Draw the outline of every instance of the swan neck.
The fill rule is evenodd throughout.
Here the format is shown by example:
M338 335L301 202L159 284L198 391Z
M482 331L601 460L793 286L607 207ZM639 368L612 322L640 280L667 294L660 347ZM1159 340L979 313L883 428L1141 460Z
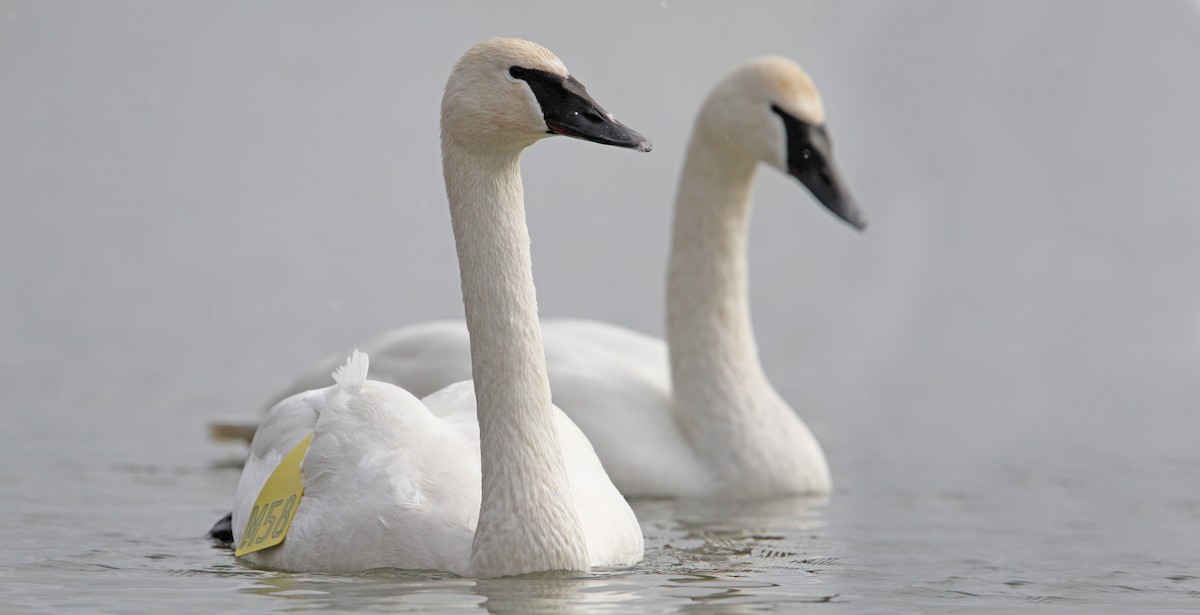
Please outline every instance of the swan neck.
M756 160L698 129L691 141L677 193L667 296L667 328L671 366L677 405L706 406L699 383L720 387L726 395L764 383L749 307L746 247ZM691 400L691 391L702 399Z
M698 125L690 144L677 196L673 240L668 277L667 328L673 390L672 413L693 449L704 452L701 459L718 480L717 490L741 497L759 497L791 493L827 493L830 477L821 448L811 433L773 387L762 370L749 308L746 244L756 161Z
M482 473L481 510L472 549L472 573L479 577L501 576L546 570L588 570L588 561L582 528L571 496L551 399L537 310L519 164L520 148L469 149L443 138L444 173L460 269L466 321L469 334L480 437Z

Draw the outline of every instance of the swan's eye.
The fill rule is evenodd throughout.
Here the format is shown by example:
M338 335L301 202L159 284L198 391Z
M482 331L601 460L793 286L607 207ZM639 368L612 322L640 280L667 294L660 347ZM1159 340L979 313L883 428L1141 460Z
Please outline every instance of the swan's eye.
M518 66L511 66L508 72L514 78L518 79L522 79L528 74L528 70L522 67Z
M807 160L811 158L812 154L812 150L810 148L804 147L801 153L803 159Z

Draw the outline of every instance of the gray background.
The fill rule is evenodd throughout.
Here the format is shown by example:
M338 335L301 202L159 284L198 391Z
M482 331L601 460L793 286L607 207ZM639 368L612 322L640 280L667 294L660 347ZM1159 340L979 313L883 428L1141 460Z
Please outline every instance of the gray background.
M823 440L837 489L821 516L829 553L859 565L855 573L829 573L842 594L913 598L889 589L956 575L962 561L997 567L1041 563L1065 580L1164 566L1162 591L1196 583L1193 546L1199 537L1200 245L1200 6L1196 3L769 2L477 3L0 3L0 317L0 499L0 536L19 545L0 557L6 576L37 579L47 561L71 560L113 525L191 537L227 504L237 473L208 466L239 451L204 441L204 423L216 417L247 417L313 360L391 326L462 314L436 140L439 94L451 64L469 45L492 35L527 37L552 49L610 112L655 141L645 155L555 138L531 147L523 162L541 315L598 317L657 334L662 332L662 286L673 195L690 124L702 97L719 77L750 57L777 52L805 65L822 91L840 165L871 223L861 236L828 215L792 180L764 168L757 183L751 259L754 316L767 373ZM196 551L192 567L222 566L215 553ZM111 565L112 549L98 546L94 559ZM144 517L169 510L166 526ZM53 514L71 521L66 539ZM1164 581L1178 568L1191 580Z

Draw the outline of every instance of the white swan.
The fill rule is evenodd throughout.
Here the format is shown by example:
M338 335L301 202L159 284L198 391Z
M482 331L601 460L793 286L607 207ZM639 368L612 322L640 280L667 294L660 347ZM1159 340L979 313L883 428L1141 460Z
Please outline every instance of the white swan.
M822 449L808 428L771 385L761 367L747 297L746 242L754 174L760 161L798 178L823 205L858 229L866 224L836 172L824 123L824 105L810 77L792 61L773 55L748 62L716 85L698 114L677 193L667 295L668 343L616 325L584 320L551 320L542 325L554 401L585 431L614 482L626 496L697 496L757 497L828 492L832 481ZM467 335L461 323L445 321L400 328L361 345L375 357L380 377L417 391L431 390L468 375ZM335 357L301 379L299 387L326 382Z
M442 100L442 143L444 174L459 259L474 381L451 385L421 400L394 385L366 380L367 357L357 352L335 373L336 385L291 396L272 408L257 432L236 493L232 522L235 545L241 539L257 495L285 454L310 433L314 437L301 465L304 491L283 544L242 556L254 564L283 570L351 572L380 567L441 570L472 577L494 577L550 570L587 571L591 567L629 565L643 558L642 535L633 512L609 479L585 436L551 402L538 323L519 164L522 150L554 132L645 151L650 144L602 110L553 54L532 42L494 38L474 46L455 64Z

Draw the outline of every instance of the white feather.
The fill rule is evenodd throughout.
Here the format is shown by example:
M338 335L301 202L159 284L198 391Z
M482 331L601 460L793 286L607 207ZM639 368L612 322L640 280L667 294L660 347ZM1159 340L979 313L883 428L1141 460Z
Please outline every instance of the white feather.
M332 375L333 379L345 392L353 394L361 390L367 378L369 367L369 359L368 355L355 349L347 359L345 363L333 371Z

